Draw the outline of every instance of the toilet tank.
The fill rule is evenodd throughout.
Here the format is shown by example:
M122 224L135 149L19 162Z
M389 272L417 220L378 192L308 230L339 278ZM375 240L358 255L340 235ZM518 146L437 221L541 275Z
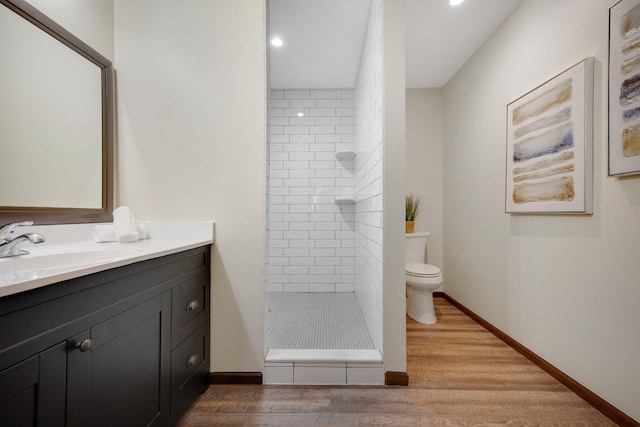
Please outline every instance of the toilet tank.
M427 245L427 239L431 233L427 232L415 232L413 233L406 233L405 249L406 263L415 262L422 263L426 263Z

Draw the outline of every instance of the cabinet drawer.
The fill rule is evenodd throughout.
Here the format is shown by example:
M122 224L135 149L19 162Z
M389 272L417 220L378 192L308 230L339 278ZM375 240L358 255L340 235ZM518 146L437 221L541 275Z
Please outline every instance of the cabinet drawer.
M181 343L171 354L171 419L178 419L182 416L199 395L207 389L209 382L209 322L207 321Z
M208 275L202 275L188 281L173 289L172 302L173 300L172 315L172 342L174 348L188 336L192 334L196 329L209 319L209 280Z

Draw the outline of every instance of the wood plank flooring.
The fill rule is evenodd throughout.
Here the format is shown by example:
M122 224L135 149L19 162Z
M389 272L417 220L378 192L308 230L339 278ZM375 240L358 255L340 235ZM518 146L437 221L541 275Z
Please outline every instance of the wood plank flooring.
M221 426L294 426L299 427L334 426L616 426L610 420L442 298L435 298L438 321L435 325L424 325L407 318L407 346L409 387L212 385L181 420L180 427Z

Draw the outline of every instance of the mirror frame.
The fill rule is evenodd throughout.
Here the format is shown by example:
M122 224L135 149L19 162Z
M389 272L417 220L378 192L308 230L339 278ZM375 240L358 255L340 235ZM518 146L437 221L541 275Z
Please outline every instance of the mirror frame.
M1 4L36 26L99 67L101 71L102 123L102 204L100 209L78 208L15 207L0 206L0 224L19 221L33 220L35 224L64 224L75 223L108 222L112 221L113 199L113 156L114 138L113 69L111 61L106 58L24 0L0 0Z

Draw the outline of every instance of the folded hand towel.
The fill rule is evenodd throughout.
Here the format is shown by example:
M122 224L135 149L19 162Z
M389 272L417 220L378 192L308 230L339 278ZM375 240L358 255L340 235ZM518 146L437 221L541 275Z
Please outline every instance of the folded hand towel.
M113 214L116 240L121 243L134 242L139 239L138 229L131 209L127 206L120 206L114 210Z
M97 243L108 242L116 242L115 227L113 223L106 223L104 224L99 224L95 225L93 229L92 234L93 241ZM148 234L146 226L142 223L137 223L137 225L139 236L139 240L143 240L147 238L147 234Z

